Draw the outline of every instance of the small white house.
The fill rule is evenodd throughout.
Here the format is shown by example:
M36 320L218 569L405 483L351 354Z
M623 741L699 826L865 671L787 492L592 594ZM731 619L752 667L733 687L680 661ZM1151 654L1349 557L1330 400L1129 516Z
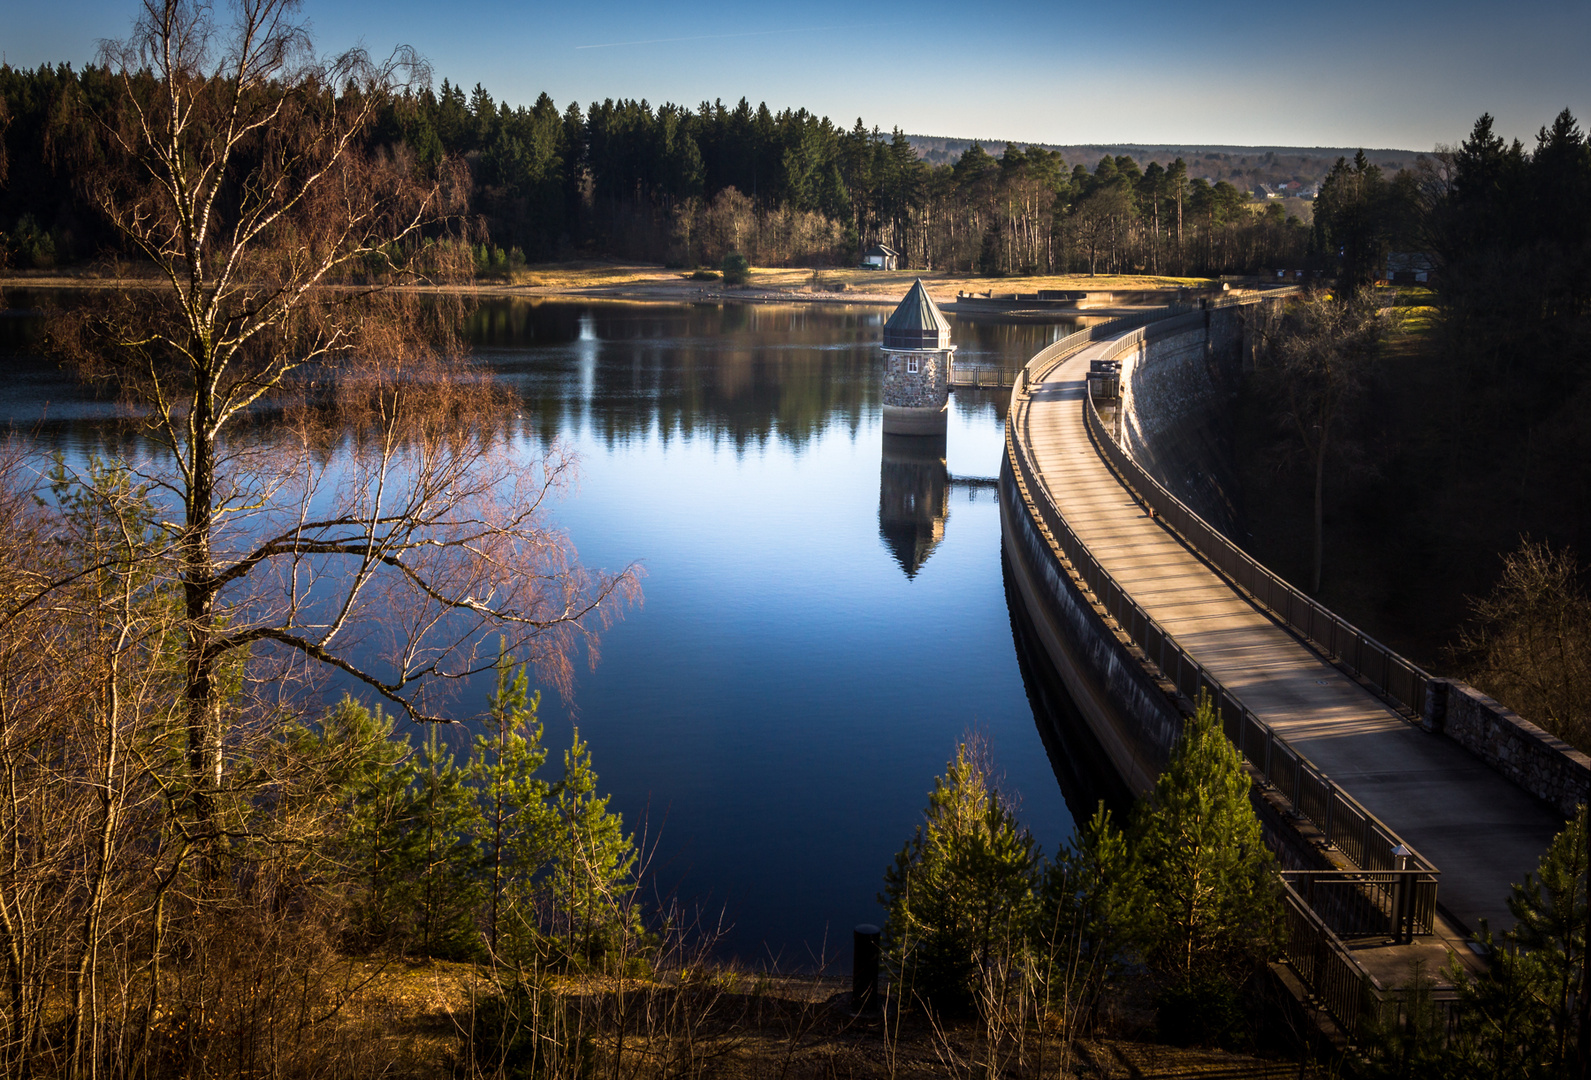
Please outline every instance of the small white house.
M900 257L898 252L885 245L879 244L867 251L863 256L862 265L868 268L884 270L895 270L899 268Z

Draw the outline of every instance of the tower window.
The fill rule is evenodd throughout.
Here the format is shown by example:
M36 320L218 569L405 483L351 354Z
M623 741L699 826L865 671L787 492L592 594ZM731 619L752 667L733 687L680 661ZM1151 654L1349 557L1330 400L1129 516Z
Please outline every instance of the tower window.
M920 360L915 356L907 357L906 365L906 369L908 373L914 374L919 372Z

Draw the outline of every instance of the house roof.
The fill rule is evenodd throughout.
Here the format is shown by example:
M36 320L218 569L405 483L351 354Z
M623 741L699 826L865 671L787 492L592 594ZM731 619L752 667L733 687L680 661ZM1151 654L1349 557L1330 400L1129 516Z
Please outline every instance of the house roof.
M1416 272L1424 271L1428 272L1434 269L1434 261L1429 254L1421 252L1391 252L1386 257L1387 272L1409 271Z
M918 278L883 327L883 348L904 350L952 348L950 325L929 296L921 280Z
M885 256L898 257L899 253L886 245L880 244L876 244L866 252L864 257L877 256Z

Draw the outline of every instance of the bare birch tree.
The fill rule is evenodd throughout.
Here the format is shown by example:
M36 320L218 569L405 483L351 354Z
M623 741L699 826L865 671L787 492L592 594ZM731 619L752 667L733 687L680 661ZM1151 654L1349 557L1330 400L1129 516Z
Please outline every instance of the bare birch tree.
M1582 749L1591 746L1591 603L1583 583L1583 573L1572 550L1523 537L1517 550L1501 554L1503 571L1489 596L1467 598L1476 622L1462 631L1454 653L1474 683L1549 732Z
M449 226L458 183L447 167L429 176L400 152L370 146L372 121L385 98L426 75L422 61L406 48L377 63L360 49L326 60L315 56L293 0L239 0L225 25L209 5L188 0L145 0L130 39L103 47L119 93L98 119L88 191L126 243L154 269L155 283L56 324L56 342L86 373L118 384L160 451L135 466L158 510L153 557L168 561L181 605L181 698L192 817L211 826L223 784L230 670L263 663L342 671L422 720L443 720L431 688L491 667L497 652L477 649L490 627L555 684L568 687L572 651L636 585L633 570L602 577L580 569L564 536L544 523L546 499L568 481L573 463L565 453L529 457L516 446L506 394L458 354L451 311L390 288L447 272L430 237Z

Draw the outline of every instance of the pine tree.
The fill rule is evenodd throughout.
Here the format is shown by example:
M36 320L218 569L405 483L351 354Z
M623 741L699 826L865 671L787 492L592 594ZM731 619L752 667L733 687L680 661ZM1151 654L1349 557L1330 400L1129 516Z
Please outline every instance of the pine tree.
M629 901L636 886L634 875L639 857L631 837L623 831L622 816L607 809L611 797L595 795L597 780L588 744L580 740L577 727L563 758L563 776L553 788L551 808L555 824L553 890L558 922L570 958L589 964L618 949L626 936L640 932L639 913Z
M1236 992L1271 951L1279 913L1274 856L1263 842L1261 826L1250 802L1251 783L1235 747L1225 737L1209 696L1202 694L1195 717L1187 722L1183 735L1147 803L1140 804L1130 837L1142 878L1142 955L1161 980L1162 1033L1220 1041L1240 1019Z
M315 761L347 816L341 834L328 846L331 856L344 865L353 885L352 911L357 936L370 944L402 937L414 908L413 878L423 856L411 787L416 777L413 754L406 738L392 739L393 722L378 706L374 711L347 695L323 716L316 730L290 729L287 736L290 759L302 762Z
M1515 885L1508 905L1517 922L1511 935L1525 953L1532 981L1541 987L1537 995L1549 1017L1549 1046L1554 1069L1563 1069L1572 1057L1576 1030L1575 1006L1585 968L1587 905L1587 860L1586 807L1582 804L1573 820L1560 832L1541 859L1536 876L1527 875L1522 885Z
M477 921L485 891L480 878L479 837L483 823L467 767L456 765L453 753L442 744L437 727L432 727L419 759L415 784L409 789L414 808L411 819L422 858L415 887L416 901L415 943L425 955L446 958L469 958L479 954L480 938Z
M478 795L482 822L481 844L487 891L486 938L491 953L497 956L504 945L516 960L524 960L534 944L536 922L532 892L534 880L551 859L555 818L548 803L551 785L535 776L547 757L540 741L544 730L537 720L539 694L529 694L525 665L515 666L505 649L498 660L496 689L490 699L490 715L496 729L491 736L477 736L469 776Z
M1587 909L1586 809L1582 804L1576 816L1554 840L1540 861L1537 874L1514 886L1508 907L1517 920L1514 929L1495 939L1487 928L1478 936L1493 958L1485 975L1473 980L1455 965L1449 974L1462 993L1455 1038L1450 1040L1442 1070L1445 1075L1502 1076L1549 1080L1574 1075L1579 1023L1576 1007L1583 973Z
M1123 970L1133 945L1136 915L1141 904L1140 887L1141 872L1124 833L1115 826L1110 813L1101 802L1092 818L1078 828L1073 838L1041 875L1037 924L1041 974L1052 1007L1093 1011L1104 988Z
M976 748L962 744L931 792L923 823L886 873L885 891L878 898L886 907L885 944L907 990L934 1011L965 1014L987 988L983 982L1007 960L1025 951L1034 911L1038 855L1031 836L1019 826L1010 806L990 785L988 767L980 761Z

